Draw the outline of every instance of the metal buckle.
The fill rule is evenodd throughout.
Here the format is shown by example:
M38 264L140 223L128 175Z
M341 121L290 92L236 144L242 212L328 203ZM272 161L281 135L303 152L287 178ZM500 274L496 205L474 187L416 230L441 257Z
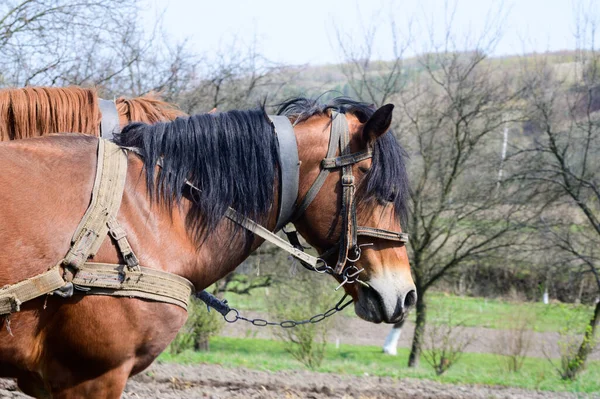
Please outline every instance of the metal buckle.
M353 186L354 184L355 179L353 175L346 175L342 176L342 185L345 186Z

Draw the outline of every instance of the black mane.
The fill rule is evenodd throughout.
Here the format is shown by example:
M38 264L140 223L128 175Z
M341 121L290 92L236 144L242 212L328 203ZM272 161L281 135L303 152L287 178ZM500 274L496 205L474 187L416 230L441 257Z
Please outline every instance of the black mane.
M195 239L200 242L214 229L224 216L228 207L232 207L241 214L264 225L274 201L274 182L278 175L279 151L274 130L263 108L247 111L233 111L178 118L174 121L152 125L141 123L128 124L114 140L118 145L138 148L143 159L147 185L151 197L170 208L181 200L186 181L199 188L200 192L195 191L190 195L193 204L186 221ZM155 174L158 161L163 167Z
M133 123L125 127L121 134L115 135L115 143L122 146L137 148L143 158L146 181L151 198L170 208L179 203L184 193L183 189L188 181L201 192L191 192L192 206L187 216L187 224L192 230L193 237L200 243L221 221L228 207L233 208L242 215L264 225L274 202L276 181L279 168L279 149L274 129L263 108L246 111L232 111L179 118L172 122L153 124ZM409 194L408 181L404 161L406 155L390 131L378 138L374 149L373 164L356 198L365 203L373 200L393 202L395 213L401 222L405 221ZM370 105L343 98L337 98L326 104L304 98L297 98L286 102L279 107L278 114L295 118L297 123L332 109L345 113L353 113L365 122L375 111ZM235 234L243 230L235 225ZM246 244L252 236L249 232L246 236ZM156 166L161 163L158 174Z
M374 200L381 202L392 201L395 213L404 227L407 219L409 196L410 192L405 162L407 155L396 139L391 129L378 138L374 147L372 166L366 177L366 184L357 193L357 199L366 202ZM278 114L294 118L296 124L316 115L323 115L331 109L341 113L350 113L355 115L364 123L376 111L371 105L342 97L337 97L325 104L321 104L318 99L296 98L286 101L279 106Z

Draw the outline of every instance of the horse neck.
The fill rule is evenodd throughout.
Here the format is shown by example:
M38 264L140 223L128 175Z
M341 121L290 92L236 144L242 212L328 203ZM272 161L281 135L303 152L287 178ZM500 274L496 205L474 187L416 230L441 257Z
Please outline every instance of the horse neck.
M158 269L177 274L191 281L197 290L204 289L231 272L262 244L263 239L256 239L247 246L244 242L245 229L234 235L234 229L240 228L224 217L215 230L201 243L193 239L186 225L186 219L191 202L184 197L180 206L175 206L171 210L150 200L145 184L137 184L142 168L142 163L137 157L130 155L129 160L128 179L131 183L126 185L121 208L119 215L128 233L128 238L142 266ZM276 221L277 201L269 215L268 227L274 228Z

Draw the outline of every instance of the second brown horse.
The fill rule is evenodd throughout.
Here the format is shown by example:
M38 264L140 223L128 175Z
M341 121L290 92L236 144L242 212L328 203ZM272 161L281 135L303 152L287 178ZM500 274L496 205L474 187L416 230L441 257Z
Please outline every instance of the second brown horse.
M53 133L70 132L98 136L100 131L100 122L102 117L99 106L99 99L95 89L73 86L65 88L45 87L29 87L0 90L0 141L4 141L41 136ZM131 98L119 97L115 101L121 128L131 122L139 122L152 123L170 121L185 114L175 106L161 100L157 96L150 94L140 97Z

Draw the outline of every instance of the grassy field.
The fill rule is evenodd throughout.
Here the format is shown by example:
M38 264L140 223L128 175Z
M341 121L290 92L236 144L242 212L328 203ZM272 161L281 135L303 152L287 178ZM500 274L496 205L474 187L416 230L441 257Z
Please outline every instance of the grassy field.
M408 349L400 349L397 357L383 355L379 347L369 346L341 345L339 349L329 345L323 363L316 371L330 373L383 376L398 378L418 378L450 383L511 386L531 389L588 393L600 391L600 362L590 362L586 371L574 382L565 382L560 379L548 361L543 359L527 358L521 372L511 373L505 370L502 356L488 354L466 353L457 364L440 377L436 376L432 368L423 361L421 367L414 369L407 368ZM159 362L196 363L207 363L218 364L228 367L245 367L254 369L274 371L300 369L304 367L286 352L280 342L266 340L217 337L211 339L211 352L197 352L187 351L175 356L165 351L159 358Z
M427 297L429 313L428 320L434 323L448 321L445 316L449 313L453 313L453 320L467 326L500 329L507 329L507 319L514 315L520 315L527 314L533 330L542 332L549 331L561 331L567 326L580 328L586 324L593 313L592 306L556 303L545 305L540 302L513 302L493 299L462 297L440 293L430 293ZM225 295L231 306L241 310L267 311L266 302L270 298L264 289L256 289L251 296L230 294ZM350 316L354 312L347 310L344 315ZM414 321L414 311L409 318Z

